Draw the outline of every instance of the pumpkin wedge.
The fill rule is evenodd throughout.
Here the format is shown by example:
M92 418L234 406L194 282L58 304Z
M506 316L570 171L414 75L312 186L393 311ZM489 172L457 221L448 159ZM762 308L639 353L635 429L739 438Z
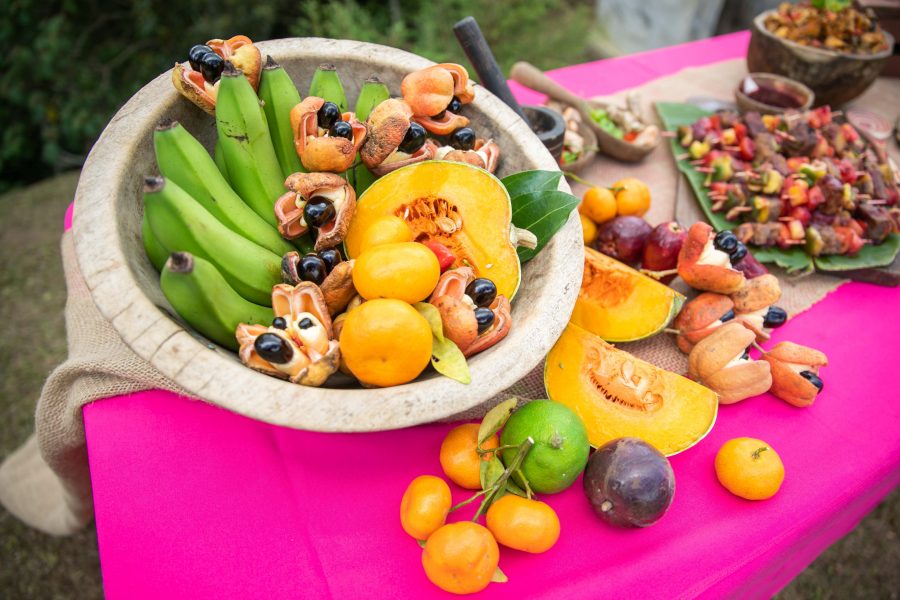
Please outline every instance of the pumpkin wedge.
M645 440L667 456L676 454L696 444L711 430L717 416L718 400L715 392L684 377L654 366L610 345L598 337L570 323L547 357L544 375L545 386L549 398L567 405L577 413L586 426L590 443L597 447L620 437L635 437Z
M585 246L584 274L581 287L570 322L610 342L621 342L639 340L653 335L665 328L678 313L684 301L684 296L665 285L594 249Z
M430 160L403 167L380 178L368 188L358 200L355 214L344 242L347 255L351 260L359 255L364 234L371 225L389 214L402 218L413 232L413 240L419 242L434 240L446 246L455 256L452 269L467 264L475 270L476 276L491 279L501 294L511 299L517 290L521 279L521 268L516 249L516 230L511 224L511 205L509 195L500 180L484 170L464 163Z

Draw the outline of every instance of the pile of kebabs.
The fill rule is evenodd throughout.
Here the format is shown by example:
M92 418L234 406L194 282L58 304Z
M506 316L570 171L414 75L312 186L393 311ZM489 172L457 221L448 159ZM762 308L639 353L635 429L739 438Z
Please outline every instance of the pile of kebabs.
M803 244L810 255L855 255L865 244L880 244L893 232L900 232L900 215L897 167L882 149L872 144L838 112L826 106L802 112L789 111L781 115L721 111L678 129L679 143L687 151L676 158L690 161L697 171L706 174L705 184L714 211L723 213L726 219L735 223L734 230L740 240L751 245L787 248Z

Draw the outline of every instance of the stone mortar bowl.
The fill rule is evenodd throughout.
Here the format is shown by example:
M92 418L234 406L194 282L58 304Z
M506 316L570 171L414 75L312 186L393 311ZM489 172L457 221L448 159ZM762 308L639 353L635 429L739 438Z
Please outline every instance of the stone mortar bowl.
M852 54L807 46L779 38L767 30L764 24L766 17L774 11L765 11L754 19L751 28L752 33L747 55L748 71L779 74L803 83L815 93L815 106L829 105L838 107L861 95L875 80L881 72L887 59L891 56L895 40L888 32L884 32L888 42L888 49L874 54Z
M583 267L582 237L578 215L574 214L540 254L524 266L522 283L512 305L513 326L506 340L469 360L472 383L466 386L431 372L408 384L384 389L337 389L304 387L261 374L242 365L235 354L213 344L180 322L160 291L157 274L144 253L140 232L143 176L158 173L152 143L153 127L164 118L177 119L210 149L215 139L214 120L174 91L168 70L146 85L123 106L108 125L86 160L77 189L74 216L74 235L78 262L95 304L133 351L192 395L235 412L277 425L317 431L369 431L399 428L448 418L478 406L517 382L541 362L566 325L579 290ZM304 94L318 64L335 63L352 107L364 79L377 74L397 96L401 79L408 72L434 64L426 59L397 49L360 42L311 38L295 38L258 43L262 53L272 55L287 71ZM529 169L558 170L558 166L532 131L512 110L479 85L474 102L463 109L480 135L496 139L502 151L498 177ZM559 189L569 190L563 179Z

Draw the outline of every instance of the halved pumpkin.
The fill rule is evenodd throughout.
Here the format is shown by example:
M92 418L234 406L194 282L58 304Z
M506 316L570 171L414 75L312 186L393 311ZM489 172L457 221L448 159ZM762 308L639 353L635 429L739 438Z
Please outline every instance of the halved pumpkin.
M678 313L684 301L684 296L665 285L598 251L585 246L585 257L584 272L580 291L570 321L610 342L621 342L639 340L655 334L664 329Z
M515 230L511 225L511 207L509 195L501 182L485 170L463 163L431 160L406 166L381 177L370 186L358 200L356 211L345 240L345 251L351 260L359 255L364 232L374 223L386 215L394 215L402 218L413 232L415 241L435 240L447 247L455 257L451 269L467 264L473 268L477 276L492 280L501 294L511 299L517 290L521 279L521 268L515 245Z
M587 428L590 444L600 446L611 440L623 437L635 437L645 440L668 457L692 446L706 436L714 424L718 408L718 400L715 392L684 377L654 366L608 344L598 337L570 323L547 357L544 376L546 390L549 398L567 405L579 415Z

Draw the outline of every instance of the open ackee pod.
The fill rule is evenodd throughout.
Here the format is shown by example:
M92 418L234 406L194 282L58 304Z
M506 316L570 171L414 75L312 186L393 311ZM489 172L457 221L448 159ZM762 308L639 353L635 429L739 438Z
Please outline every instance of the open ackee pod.
M308 96L292 109L290 115L291 126L294 133L294 142L296 151L305 169L311 172L323 172L342 173L349 169L365 139L367 134L366 126L358 120L353 112L344 112L340 119L350 124L352 132L350 139L329 135L328 131L318 127L317 114L326 100L313 96Z
M261 52L247 36L239 35L226 40L218 39L209 40L206 45L223 59L231 62L234 67L241 71L251 84L254 90L258 89L262 66ZM185 97L209 114L214 115L218 85L218 81L211 83L205 80L202 73L192 68L190 62L176 63L172 71L172 81L175 88Z

